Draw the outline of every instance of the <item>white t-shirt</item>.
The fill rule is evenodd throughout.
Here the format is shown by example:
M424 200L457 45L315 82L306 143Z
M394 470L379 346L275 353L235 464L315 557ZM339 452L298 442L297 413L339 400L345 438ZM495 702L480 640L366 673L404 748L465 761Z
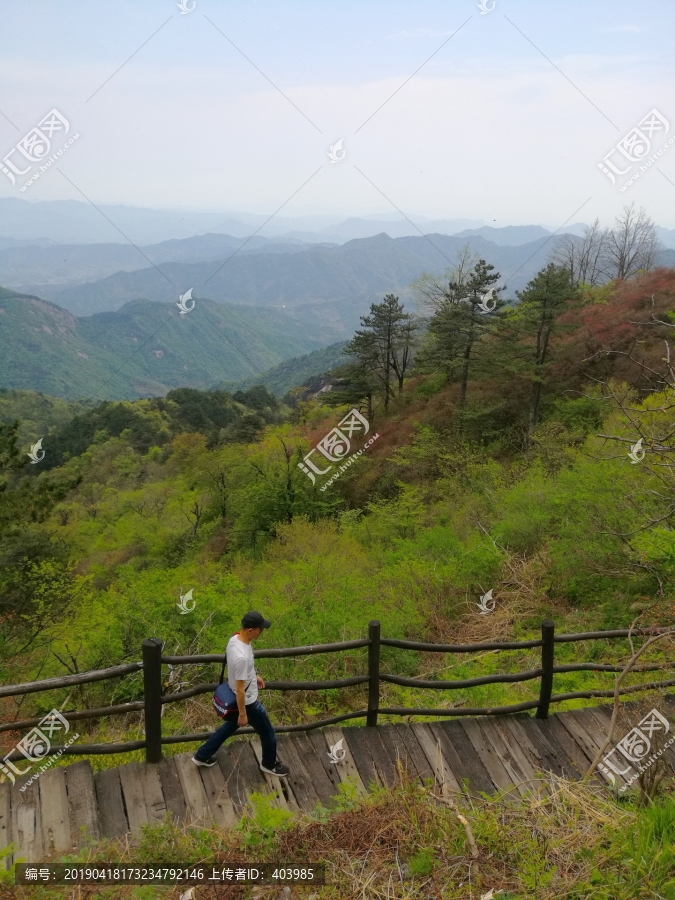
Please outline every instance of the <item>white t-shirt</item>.
M256 701L258 697L258 690L254 662L253 650L250 644L243 643L235 633L229 640L226 651L228 679L228 685L236 694L236 680L243 680L246 686L245 701L247 705Z

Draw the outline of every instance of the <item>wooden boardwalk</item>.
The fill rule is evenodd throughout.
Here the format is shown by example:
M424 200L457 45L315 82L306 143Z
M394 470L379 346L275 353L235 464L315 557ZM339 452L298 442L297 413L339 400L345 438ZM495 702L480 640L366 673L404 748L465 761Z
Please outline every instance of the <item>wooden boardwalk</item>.
M166 757L158 764L132 763L94 773L88 760L46 771L22 793L19 779L16 785L0 784L0 849L14 842L18 849L16 855L31 863L70 852L100 838L119 838L130 832L132 840L137 839L144 824L160 823L169 811L177 822L225 827L236 823L252 791L278 790L277 803L290 810L312 811L319 803L329 806L341 783L352 778L361 792L373 784L394 786L400 764L412 779L433 779L445 790L461 792L465 781L470 793L508 791L515 797L548 789L543 773L549 772L576 780L585 772L609 730L610 708L598 706L555 714L545 721L523 714L409 724L391 724L374 727L329 727L309 732L279 735L279 756L292 770L287 780L265 775L259 770L260 746L257 738L233 738L218 752L218 766L197 769L187 753ZM330 749L340 742L345 755L338 763L331 762ZM671 766L675 769L675 751L667 750ZM669 697L668 708L675 713L675 703Z

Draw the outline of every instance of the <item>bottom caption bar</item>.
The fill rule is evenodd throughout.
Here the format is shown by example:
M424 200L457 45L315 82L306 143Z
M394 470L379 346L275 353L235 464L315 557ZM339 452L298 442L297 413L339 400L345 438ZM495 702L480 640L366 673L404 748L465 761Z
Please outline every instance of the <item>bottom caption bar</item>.
M15 884L206 884L229 883L250 884L254 883L279 884L290 883L325 884L325 866L308 864L262 864L230 865L222 863L216 865L185 865L181 864L165 865L126 866L118 864L103 864L86 866L63 864L42 865L20 864L16 866Z

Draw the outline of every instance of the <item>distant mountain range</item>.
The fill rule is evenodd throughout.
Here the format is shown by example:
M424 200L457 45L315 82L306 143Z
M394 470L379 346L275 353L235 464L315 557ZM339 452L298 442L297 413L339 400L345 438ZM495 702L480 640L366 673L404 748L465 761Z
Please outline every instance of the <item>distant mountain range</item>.
M99 208L120 228L118 232L94 206L77 201L28 202L14 198L0 199L0 270L0 313L0 387L37 390L65 398L81 398L101 389L100 397L135 397L162 394L176 385L207 388L219 383L263 383L279 394L339 364L342 343L351 337L370 305L389 293L397 294L409 310L415 310L410 284L424 272L442 275L465 245L500 271L506 298L512 298L547 263L556 235L540 225L500 227L471 219L416 219L414 224L398 216L272 218L261 230L265 217L231 212L176 212L107 205ZM657 229L667 248L658 259L660 265L675 266L675 230ZM190 287L198 305L188 316L179 316L175 303ZM566 232L581 235L584 225L576 222Z
M236 237L247 237L261 230L261 235L268 238L282 236L295 237L308 242L343 241L391 230L393 237L419 233L409 222L397 215L370 216L346 219L336 215L318 215L289 218L282 216L257 215L226 210L212 211L159 210L121 205L99 204L95 207L91 204L76 200L31 202L17 198L0 198L0 247L3 236L16 240L48 239L60 243L92 243L131 242L142 245L186 238L207 232L230 234ZM483 220L461 218L437 220L413 217L413 221L423 230L449 233L486 224Z
M296 217L257 215L231 211L190 211L160 210L108 204L93 205L75 200L30 202L17 198L0 198L0 249L29 241L36 243L134 243L140 245L162 243L172 239L179 240L208 232L244 238L255 234L268 239L295 239L307 243L327 242L342 243L349 240L370 237L383 232L392 237L415 236L424 233L456 234L468 229L475 232L492 224L479 219L457 218L430 218L414 215L408 219L396 214L344 218L336 215L320 215ZM582 226L578 224L564 229L577 234ZM551 232L540 226L516 226L526 228L539 228L544 235ZM535 234L520 241L524 243L535 238Z
M325 344L349 338L371 302L379 302L385 293L394 292L410 305L409 285L424 271L440 274L455 261L457 252L468 243L473 250L495 266L502 275L512 297L546 262L552 242L544 238L518 246L499 245L485 240L482 236L452 237L441 235L394 238L381 234L371 238L358 239L339 246L306 246L294 252L243 252L233 256L193 262L164 262L135 271L119 271L103 279L62 289L57 285L43 286L42 292L53 302L79 316L115 310L132 300L142 298L167 303L178 300L178 294L190 288L216 302L281 309L296 319L299 328L308 329Z
M47 301L0 288L0 387L31 390L69 399L92 397L96 400L164 395L170 388L181 386L205 389L252 375L261 375L272 365L317 349L323 342L312 336L309 328L300 333L295 323L281 311L267 309L264 316L252 307L239 307L197 298L193 311L182 317L174 305L136 299L117 311L79 318Z
M500 245L487 241L482 236L456 237L436 235L392 239L384 233L371 238L358 239L339 246L310 246L294 252L238 254L229 258L195 262L169 262L131 272L120 272L98 281L45 292L53 302L79 316L114 310L139 297L169 304L188 288L216 302L276 309L295 319L298 328L326 344L350 338L371 303L380 301L385 294L394 292L410 307L413 300L408 286L424 271L440 275L455 262L458 251L467 244L478 254L496 267L508 289L505 296L511 297L527 283L546 262L552 247L551 238L543 238L517 246Z
M51 297L66 287L101 279L121 271L133 271L145 268L151 264L160 265L167 262L221 260L234 253L251 254L268 252L279 253L293 253L306 249L307 245L291 239L284 241L255 236L249 240L222 234L206 234L180 240L170 240L158 244L136 247L128 243L86 244L58 244L46 241L41 244L28 244L23 241L0 249L0 284L9 285L15 290L44 297Z

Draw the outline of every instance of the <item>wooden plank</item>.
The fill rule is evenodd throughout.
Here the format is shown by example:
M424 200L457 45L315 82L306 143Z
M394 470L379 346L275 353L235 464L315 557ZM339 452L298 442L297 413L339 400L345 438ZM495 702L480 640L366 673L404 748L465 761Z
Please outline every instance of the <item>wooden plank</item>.
M368 792L361 777L350 747L347 741L343 730L336 726L328 726L321 730L328 752L342 742L340 748L345 754L343 759L338 764L332 764L341 782L354 784L359 795L364 795Z
M608 727L604 723L600 724L590 710L591 709L576 709L571 711L572 716L584 727L587 733L592 739L597 748L600 749L605 742L608 732ZM620 732L617 737L621 738ZM608 750L612 747L610 743Z
M227 749L221 748L217 751L216 756L225 780L229 795L233 803L236 815L240 816L246 807L249 795L254 790L260 791L265 789L266 784L248 742L244 740L231 741Z
M72 851L72 843L67 789L64 767L47 769L37 782L39 786L42 831L43 849L45 856L50 856L55 853L61 854Z
M94 780L101 830L101 837L106 838L117 838L127 833L129 829L123 802L119 770L116 768L99 771L94 774Z
M239 748L243 745L244 741L229 741L227 746L221 746L215 755L226 783L234 770L235 763L240 752Z
M148 764L144 762L139 764L139 773L142 784L144 800L149 824L158 824L164 821L167 812L167 808L162 789L158 769L156 764Z
M580 749L586 759L584 773L588 768L595 757L599 748L592 734L589 734L584 725L574 714L574 709L561 714L559 720L563 726L568 732L576 744ZM612 783L611 779L600 770L596 769L600 777L605 783L611 787ZM624 783L620 777L615 775L620 784Z
M386 724L388 725L377 726L382 742L392 761L398 778L399 767L408 779L416 783L421 779L415 760L411 755L405 742L396 724ZM428 763L418 743L419 754L424 760L424 769L428 771Z
M395 724L378 725L377 730L383 745L393 763L397 781L398 781L400 772L411 781L415 782L419 781L419 775L415 761L410 755L407 745Z
M319 729L314 729L304 734L298 735L294 735L294 740L299 737L304 741L306 740L313 748L317 759L323 770L330 785L330 798L337 796L341 781L339 769L342 763L331 763L330 758L329 745L323 730Z
M437 721L426 723L428 729L431 733L436 744L440 746L444 768L444 787L443 792L452 791L460 798L464 798L463 789L461 783L457 777L453 768L448 759L448 755L452 756L453 748L446 733L441 727L441 723ZM423 728L417 730L417 736L427 730Z
M576 722L579 728L585 736L588 742L589 749L592 749L592 759L597 753L602 747L605 741L607 734L607 730L600 727L594 717L585 709L575 709L566 714L568 722ZM624 784L627 780L613 773L619 785ZM603 753L603 757L606 753L611 752L612 747L610 743ZM627 775L629 779L632 773L630 772ZM618 760L622 760L621 755Z
M309 776L311 784L322 805L328 807L337 793L337 789L329 778L322 763L319 759L315 748L307 734L298 733L288 737Z
M182 823L186 820L186 805L173 756L163 758L157 765L161 786L167 810L175 822Z
M527 757L533 771L543 779L549 771L560 775L562 771L561 761L553 754L549 753L538 731L530 726L530 717L502 716L499 725L510 737L510 746L520 746L522 751Z
M17 846L16 856L23 857L26 862L38 862L43 859L44 853L39 798L39 780L29 785L22 793L16 785L12 787L11 805L12 809L12 829L13 839Z
M423 783L427 780L434 780L434 774L433 769L429 763L414 733L408 724L397 723L391 727L396 729L400 741L405 745L408 757L412 764L419 778Z
M462 789L462 785L449 761L447 754L452 757L454 748L447 735L441 727L441 722L428 722L429 729L433 736L435 741L440 745L443 756L443 763L449 774L445 776L446 784L457 794L463 798L464 794Z
M443 754L441 735L431 728L432 723L413 723L411 727L432 770L435 784L439 785L443 796L450 791L461 795L461 788Z
M250 746L255 756L258 766L258 770L262 776L267 786L276 796L276 802L279 807L292 811L296 811L300 809L300 804L294 793L292 788L288 781L288 777L282 778L277 777L264 772L259 768L262 758L262 747L259 739L255 736L250 742Z
M461 721L460 725L467 735L475 751L489 775L496 788L507 793L518 793L513 782L514 780L504 767L493 747L481 730L477 720L468 718Z
M505 727L501 726L500 719L505 718L496 716L480 721L481 728L494 747L508 772L516 779L515 784L522 797L533 793L538 794L545 789L545 785L541 777L537 777L537 773L526 756L518 741L514 740L512 733Z
M208 804L216 824L221 828L229 828L236 824L237 818L233 803L228 793L225 779L221 768L217 765L209 768L202 767L198 771L201 777Z
M446 772L444 776L445 780L446 786L456 794L463 799L464 795L461 782L457 775L453 764L456 756L457 755L451 741L446 732L441 726L441 722L427 722L428 729L431 733L436 743L440 745L443 762ZM427 729L420 729L416 732L418 737Z
M186 805L186 823L190 825L210 826L213 819L209 807L201 777L197 767L191 760L192 754L184 753L174 756L176 769L181 786Z
M283 780L285 785L289 785L300 808L308 813L314 810L321 800L313 785L311 776L304 764L290 736L285 734L279 741L281 756L285 759L290 771L288 777Z
M575 719L585 731L587 735L591 738L596 748L596 753L602 748L609 732L609 722L598 722L597 718L591 713L590 708L572 710ZM618 786L625 784L634 775L636 770L633 767L632 771L627 772L625 778L614 773ZM628 764L621 755L617 753L617 762L621 761L620 765L622 769ZM613 745L611 741L603 751L603 757L613 749ZM623 735L619 732L616 739L620 739Z
M120 781L130 829L133 839L139 838L141 833L141 826L146 824L150 821L145 803L142 780L139 771L139 764L135 762L130 762L119 767Z
M377 786L381 783L369 748L362 733L364 729L361 727L349 727L341 730L346 744L356 765L362 783L370 790L372 785Z
M11 811L11 788L9 783L0 783L0 850L9 846L12 842ZM0 860L0 869L4 870L10 868L13 863L13 855L4 858L4 861Z
M594 726L593 731L596 742L604 743L609 733L610 725L610 717L606 717L599 708L588 707L583 710L584 717L583 721L587 722L592 721ZM605 752L610 752L615 743L623 737L620 725L615 726L613 739L608 745Z
M384 745L378 728L370 727L365 727L360 730L362 730L364 739L375 764L376 769L380 783L390 788L395 786L397 779L397 775L395 764Z
M495 788L489 774L481 762L465 732L457 720L438 722L441 731L445 734L450 746L444 744L444 755L460 786L468 778L469 791L475 795L482 793L493 795Z
M559 746L569 761L570 769L563 776L570 779L576 778L575 772L581 778L589 766L589 762L581 749L559 719L558 713L546 720L533 719L534 725L550 743ZM594 774L594 778L604 785L603 780Z
M539 760L539 768L546 772L552 772L562 778L567 770L568 779L571 772L576 772L572 762L558 743L553 741L553 737L550 732L546 737L537 727L535 718L524 713L523 715L505 716L504 718L515 737L522 736L527 742L528 751L533 758L533 766L535 759Z
M89 760L85 759L69 765L64 769L70 814L71 830L71 837L74 847L78 850L101 839L101 830L95 791L93 771Z
M595 743L578 721L571 713L573 711L567 711L558 715L558 720L568 733L582 753L585 760L585 768L587 769L597 752Z

